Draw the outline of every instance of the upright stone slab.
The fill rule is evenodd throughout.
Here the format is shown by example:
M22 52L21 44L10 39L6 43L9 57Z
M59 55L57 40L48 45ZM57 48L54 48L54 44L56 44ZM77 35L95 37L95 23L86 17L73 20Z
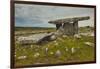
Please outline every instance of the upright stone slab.
M74 34L78 34L78 21L74 21L73 23L74 27L73 25L74 32L73 30Z
M73 35L78 33L78 22L69 23L68 21L68 23L58 24L56 24L56 28L58 32L59 30L59 35L61 33L65 35L70 35L68 36Z
M56 30L58 30L62 25L63 24L56 24Z
M63 31L65 35L73 35L74 34L73 23L64 23L64 25L62 26L64 30Z

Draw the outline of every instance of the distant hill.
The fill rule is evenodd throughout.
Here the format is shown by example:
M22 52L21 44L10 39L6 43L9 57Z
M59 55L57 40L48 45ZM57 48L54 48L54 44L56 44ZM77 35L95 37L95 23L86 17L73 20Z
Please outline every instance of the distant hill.
M54 29L56 28L46 27L15 27L15 31L17 31L21 30L19 31L24 30L42 30L40 29L45 30L50 29Z

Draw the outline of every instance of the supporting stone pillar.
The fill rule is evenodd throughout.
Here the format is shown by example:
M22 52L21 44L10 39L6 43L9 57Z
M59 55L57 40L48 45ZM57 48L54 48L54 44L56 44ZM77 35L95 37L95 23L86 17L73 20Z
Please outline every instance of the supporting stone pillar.
M73 24L74 29L73 27L74 30L74 34L78 34L78 21L74 21Z
M63 27L64 31L65 36L66 35L70 35L68 36L73 35L74 30L73 27L73 23L64 23Z
M56 24L56 30L58 30L62 25L63 24Z
M58 34L62 34L70 36L72 36L76 34L78 34L78 21L74 21L70 23L71 22L69 22L61 24L56 24L56 29L58 33Z

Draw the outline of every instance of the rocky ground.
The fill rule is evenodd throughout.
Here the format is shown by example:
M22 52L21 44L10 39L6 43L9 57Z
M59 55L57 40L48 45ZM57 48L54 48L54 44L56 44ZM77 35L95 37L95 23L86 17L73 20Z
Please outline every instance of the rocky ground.
M41 39L46 36L48 36L48 33L44 33L42 34L36 34L28 36L23 37L21 36L17 37L18 39L17 38L18 43L16 43L15 50L15 56L16 66L25 65L29 65L44 64L50 64L65 63L81 62L90 61L94 61L94 48L95 46L94 41L94 37L93 33L83 33L77 34L73 36L69 36L71 37L64 35L61 37L57 37L58 38L48 42L46 42L43 41L43 44L42 45L36 44L28 40L31 40L35 42ZM23 45L19 42L23 41L24 39L26 44L27 43L31 42L33 44ZM51 37L54 38L55 38L55 37ZM51 35L50 33L49 35Z

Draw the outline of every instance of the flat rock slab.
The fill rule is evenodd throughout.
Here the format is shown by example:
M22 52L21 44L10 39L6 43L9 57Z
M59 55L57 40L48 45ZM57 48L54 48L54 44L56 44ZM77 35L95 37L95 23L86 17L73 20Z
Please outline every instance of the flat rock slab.
M89 46L94 47L94 43L90 42L84 42L85 45Z
M93 33L89 32L87 33L80 33L80 35L87 36L94 36L94 33L92 32Z
M24 44L36 43L47 36L49 36L53 34L51 33L47 34L49 33L39 33L41 34L36 34L28 36L19 36L17 40L18 40L19 43Z

